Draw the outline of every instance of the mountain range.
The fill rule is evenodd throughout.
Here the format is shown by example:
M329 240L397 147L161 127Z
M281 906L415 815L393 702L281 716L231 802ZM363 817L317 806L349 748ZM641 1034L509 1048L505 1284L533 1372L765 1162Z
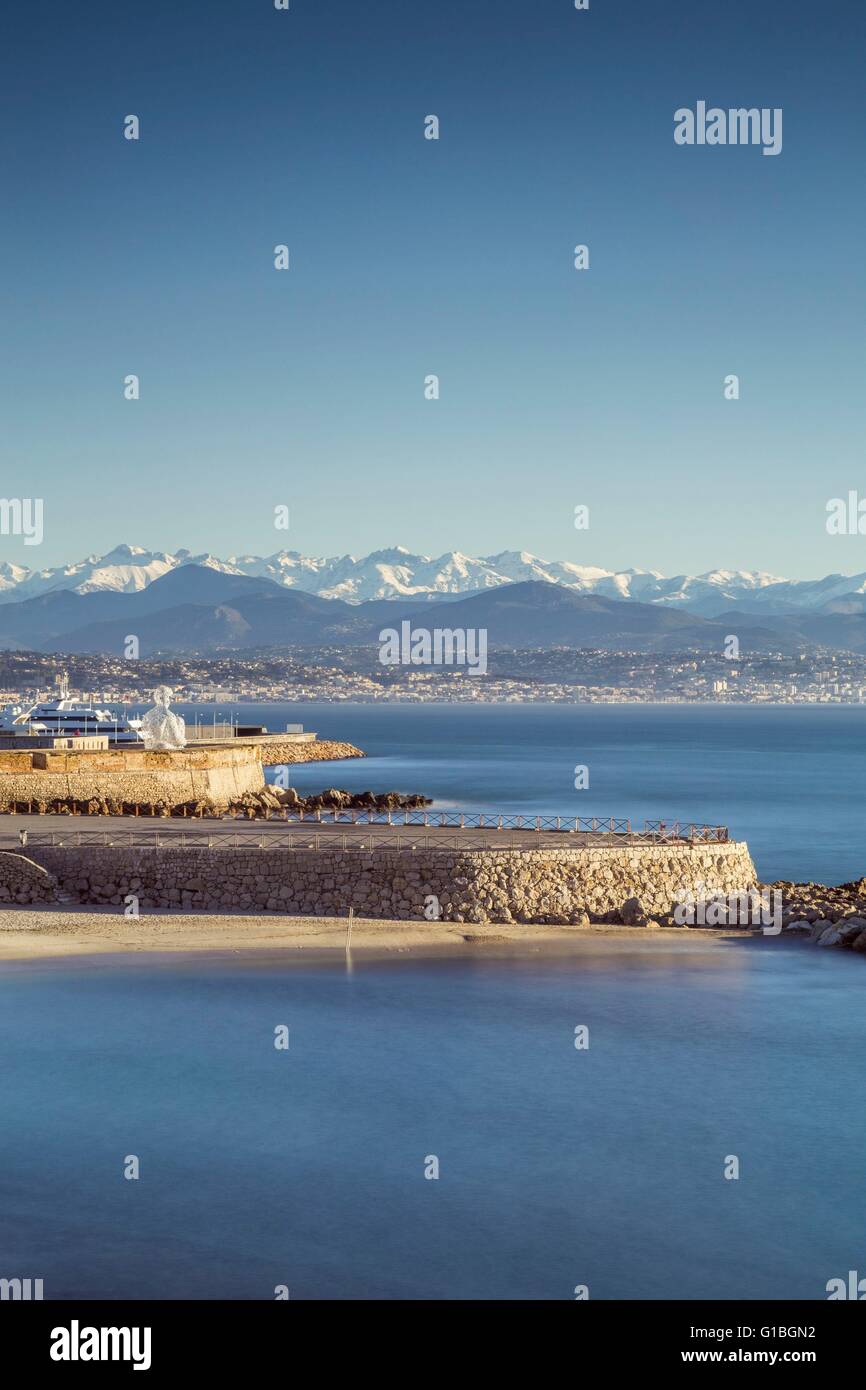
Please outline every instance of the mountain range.
M500 584L464 594L423 592L407 598L377 598L352 602L336 597L328 598L274 581L185 560L133 590L71 585L0 605L0 648L123 655L130 635L138 639L140 656L169 653L191 656L261 648L363 647L374 654L383 628L398 628L403 620L425 628L485 628L489 647L591 647L640 652L665 652L690 648L720 652L729 633L737 634L742 652L772 650L794 652L825 646L866 653L866 614L859 608L837 610L832 601L818 609L776 614L732 608L710 617L670 604L609 597L540 579Z
M0 564L0 606L64 592L78 595L138 593L171 573L184 568L205 568L230 577L266 580L283 589L356 604L379 600L438 601L513 584L537 581L557 585L576 594L657 607L713 618L732 611L743 611L764 617L822 613L849 614L866 612L866 571L852 576L833 574L817 580L789 580L759 571L716 570L700 575L666 577L657 572L635 569L616 571L564 561L547 561L520 550L475 559L454 550L434 558L412 553L401 547L375 551L366 556L312 557L284 549L266 557L239 555L224 560L210 554L156 552L122 544L103 556L92 556L73 564L36 570L9 563Z

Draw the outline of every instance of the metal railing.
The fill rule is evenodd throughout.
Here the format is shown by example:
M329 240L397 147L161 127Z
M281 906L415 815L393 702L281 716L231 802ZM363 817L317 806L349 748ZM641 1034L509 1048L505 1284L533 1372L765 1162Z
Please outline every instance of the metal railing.
M439 849L456 848L540 848L551 843L549 836L561 831L570 838L555 841L561 847L725 843L729 839L727 827L648 820L640 828L617 818L587 818L492 816L486 813L424 813L422 820L395 820L392 813L373 813L351 820L338 814L306 819L277 814L267 820L244 821L245 830L229 829L230 818L218 828L197 821L191 825L166 818L164 828L138 825L134 829L117 827L85 830L74 828L45 831L28 830L24 847L102 847L199 848L375 850L385 848Z
M173 814L160 815L154 806L149 813L110 816L75 808L74 803L68 810L56 814L58 820L80 818L141 823L152 820L173 824L186 820L198 825L206 821L219 824L239 822L252 826L262 824L336 826L383 825L406 828L573 833L624 837L658 843L689 842L722 843L729 839L728 827L682 821L644 820L642 827L627 818L512 815L487 812L323 808L315 811L297 811L287 808L258 811L251 816L242 810L226 813L188 812L186 805ZM4 814L37 814L38 808L34 802L17 802L5 807Z
M289 824L304 824L313 820L320 824L387 824L391 826L417 826L433 828L536 831L638 837L644 841L663 843L685 841L714 843L727 842L729 836L728 827L680 821L645 820L640 828L628 818L503 815L498 813L476 812L406 810L402 811L352 810L336 810L330 811L276 813L283 816Z

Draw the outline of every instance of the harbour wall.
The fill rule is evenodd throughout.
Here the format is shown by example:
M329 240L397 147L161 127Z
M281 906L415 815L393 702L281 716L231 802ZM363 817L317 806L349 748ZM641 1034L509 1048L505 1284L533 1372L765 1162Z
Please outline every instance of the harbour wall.
M227 806L265 789L263 765L280 765L366 756L351 744L317 740L313 735L303 742L277 735L200 745L195 742L183 750L149 750L142 748L123 747L104 750L0 750L0 812L13 810L42 812L56 808L53 803L98 803L89 809L118 814L125 808L156 806L175 808L201 803L206 806Z
M254 739L255 744L260 748L262 763L267 766L295 764L319 761L330 761L366 757L365 753L354 745L343 741L321 740L313 736L308 740L302 741L296 737L287 737L276 734Z
M64 897L84 904L111 905L122 911L128 894L135 897L141 910L234 911L341 917L352 907L359 916L389 919L419 919L474 922L575 923L585 914L595 920L618 920L624 903L636 897L649 917L668 914L684 890L700 899L708 888L734 894L755 886L756 873L746 844L732 842L709 845L677 844L525 849L350 848L246 848L36 847L27 854L54 877Z
M103 801L141 805L162 803L171 806L200 801L209 804L226 804L261 790L265 784L260 752L252 745L237 747L191 748L175 751L122 748L94 751L33 750L29 751L0 751L0 811L32 802L34 811L48 806L52 801Z

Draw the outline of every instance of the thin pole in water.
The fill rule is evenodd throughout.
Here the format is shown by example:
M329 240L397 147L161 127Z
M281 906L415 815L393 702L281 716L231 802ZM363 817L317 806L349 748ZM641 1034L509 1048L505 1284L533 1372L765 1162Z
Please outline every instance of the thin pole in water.
M347 956L350 953L351 937L354 914L354 908L350 907L349 912L347 928L346 949Z

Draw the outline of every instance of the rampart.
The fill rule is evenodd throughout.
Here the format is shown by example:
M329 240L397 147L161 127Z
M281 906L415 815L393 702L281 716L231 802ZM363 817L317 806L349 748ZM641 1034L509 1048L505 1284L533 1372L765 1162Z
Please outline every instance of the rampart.
M626 901L637 898L649 916L666 915L684 891L700 899L708 889L737 894L756 885L756 875L746 844L739 843L520 848L342 848L323 843L322 848L235 847L38 846L27 852L55 876L64 895L85 904L110 904L122 909L129 894L135 897L141 910L232 911L331 916L346 915L350 908L369 918L573 924L587 914L594 920L617 920Z
M262 790L265 784L259 748L251 745L237 747L191 748L180 751L156 751L139 748L118 748L105 751L0 751L0 808L44 809L54 801L110 801L115 803L180 805L191 802L226 804Z

